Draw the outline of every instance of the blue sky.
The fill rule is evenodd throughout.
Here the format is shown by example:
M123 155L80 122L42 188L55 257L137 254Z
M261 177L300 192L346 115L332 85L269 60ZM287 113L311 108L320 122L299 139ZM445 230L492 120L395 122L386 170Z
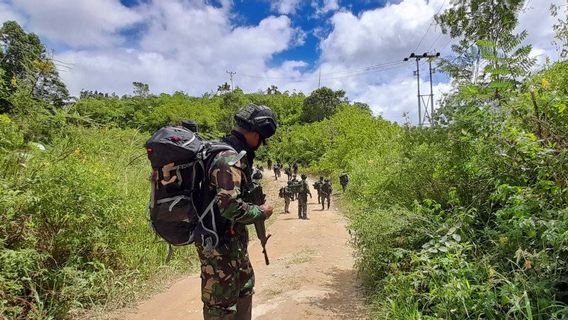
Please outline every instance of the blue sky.
M417 123L415 64L410 62L405 63L401 60L411 52L440 51L445 58L450 55L451 40L433 23L433 15L450 4L451 0L367 0L355 1L333 0L91 0L0 0L0 21L16 20L28 31L37 33L53 52L59 71L72 94L78 95L81 89L95 90L120 94L131 93L133 80L148 83L153 93L182 91L196 96L215 91L218 85L230 79L226 71L235 71L234 83L246 92L256 92L276 84L282 91L310 93L320 85L346 91L350 100L368 103L374 112L394 121L402 121L406 113L412 122ZM527 41L534 46L533 54L541 61L546 57L558 57L552 43L552 20L547 10L551 3L560 3L566 0L541 0L528 2L520 17L520 28L530 32ZM436 100L451 89L450 79L442 74L434 74ZM421 84L427 89L427 65L421 64Z

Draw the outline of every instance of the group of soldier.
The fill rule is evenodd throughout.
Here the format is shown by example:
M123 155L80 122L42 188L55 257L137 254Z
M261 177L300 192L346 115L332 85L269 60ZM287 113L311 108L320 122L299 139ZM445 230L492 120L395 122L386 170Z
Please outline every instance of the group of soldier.
M307 197L313 198L307 181L307 177L305 174L301 174L301 180L297 179L298 164L294 163L284 170L288 177L287 185L279 189L279 197L284 199L284 213L286 214L290 213L290 202L297 200L298 202L298 219L308 219L307 214ZM331 200L331 195L333 191L332 185L330 180L322 176L312 185L317 192L317 196L318 204L321 204L321 211L325 210L327 203L327 208L329 211ZM278 161L274 164L273 168L276 181L280 176L280 172L282 165L280 161ZM342 186L344 192L348 182L348 176L344 171L340 176L340 183Z
M284 166L281 161L277 161L273 166L271 160L269 160L268 163L268 167L273 169L274 173L275 180L277 180L281 177L281 173L283 169L287 177L287 180L290 181L295 176L297 176L299 167L297 161L292 164L288 164L288 167L284 168Z

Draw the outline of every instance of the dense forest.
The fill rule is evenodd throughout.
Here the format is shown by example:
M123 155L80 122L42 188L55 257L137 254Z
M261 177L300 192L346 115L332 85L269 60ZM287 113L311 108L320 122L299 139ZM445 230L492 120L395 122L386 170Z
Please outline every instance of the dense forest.
M149 189L147 178L149 168L142 145L155 129L187 119L196 120L205 138L219 138L233 127L233 113L249 102L264 104L275 110L281 127L258 158L297 161L314 173L336 176L345 169L352 178L342 205L348 213L359 273L374 317L378 319L568 319L568 61L551 61L538 68L530 55L531 47L523 43L527 32L515 33L516 16L524 1L514 0L505 5L487 1L472 0L459 2L435 18L444 31L460 41L453 47L454 57L442 60L439 67L451 77L454 89L443 100L429 128L391 123L372 114L368 105L350 101L343 91L322 87L308 94L281 92L274 85L264 92L250 93L221 84L216 92L195 97L183 93L152 95L145 83L134 82L132 95L83 91L78 99L70 96L39 37L8 21L0 28L0 294L0 315L9 319L62 319L100 304L123 304L135 299L149 278L190 271L198 264L192 246L177 251L169 266L162 265L166 247L150 233L145 215ZM568 31L563 7L552 11L561 17L555 27L559 48L567 50Z

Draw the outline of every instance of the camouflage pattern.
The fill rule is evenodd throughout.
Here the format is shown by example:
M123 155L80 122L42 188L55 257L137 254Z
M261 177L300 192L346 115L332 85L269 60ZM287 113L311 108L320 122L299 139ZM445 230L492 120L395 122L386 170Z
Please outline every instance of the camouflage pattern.
M245 183L246 176L242 167L246 165L244 160L238 160L232 167L229 163L237 158L237 153L229 149L218 154L211 162L209 174L211 190L216 192L216 204L219 209L215 219L219 221L223 217L229 221L227 230L217 230L220 237L224 240L214 249L212 254L206 254L200 245L196 245L201 264L202 294L202 300L204 304L204 319L234 319L236 314L238 300L253 294L254 280L254 272L248 256L247 248L249 239L246 225L265 219L265 215L258 206L244 202L241 198L241 188Z
M327 178L321 187L322 197L321 201L322 209L323 211L325 204L326 201L327 203L327 208L328 210L330 206L330 202L332 191L332 186Z
M281 169L280 169L281 167L277 164L276 163L273 167L274 174L275 176L275 180L279 180L278 179L281 175Z
M290 213L289 208L292 196L292 192L290 188L290 186L291 182L289 181L287 186L281 188L279 192L280 197L284 199L285 205L284 209L284 213Z
M323 182L323 177L320 177L320 180L316 181L313 185L314 188L317 192L318 199L318 204L321 203L322 198L321 187L323 185L324 181Z
M299 181L300 187L298 193L298 217L301 219L307 219L307 197L309 193L310 198L312 197L311 193L309 189L308 183L303 179L300 183Z
M287 176L287 180L291 180L292 170L290 166L288 166L284 171Z

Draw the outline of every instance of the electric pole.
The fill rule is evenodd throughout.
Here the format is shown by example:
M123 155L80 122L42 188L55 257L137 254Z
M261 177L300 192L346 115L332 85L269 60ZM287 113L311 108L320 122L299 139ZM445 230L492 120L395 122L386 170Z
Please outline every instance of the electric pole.
M437 52L438 53L432 54L425 53L421 55L415 55L415 53L411 53L409 57L404 58L404 61L408 61L411 59L416 59L416 71L414 71L414 74L417 78L417 87L418 109L419 126L423 126L427 121L429 124L433 124L434 101L433 96L433 92L432 75L433 71L431 63L433 59L439 57L441 53ZM421 59L428 59L429 65L430 94L421 94L420 87L420 66L419 64ZM422 115L422 106L424 106L424 115ZM426 101L423 99L427 97ZM427 108L430 107L430 110Z
M226 73L229 74L230 78L231 86L231 90L232 92L234 88L233 83L233 77L236 73L237 72L227 71L226 69Z

